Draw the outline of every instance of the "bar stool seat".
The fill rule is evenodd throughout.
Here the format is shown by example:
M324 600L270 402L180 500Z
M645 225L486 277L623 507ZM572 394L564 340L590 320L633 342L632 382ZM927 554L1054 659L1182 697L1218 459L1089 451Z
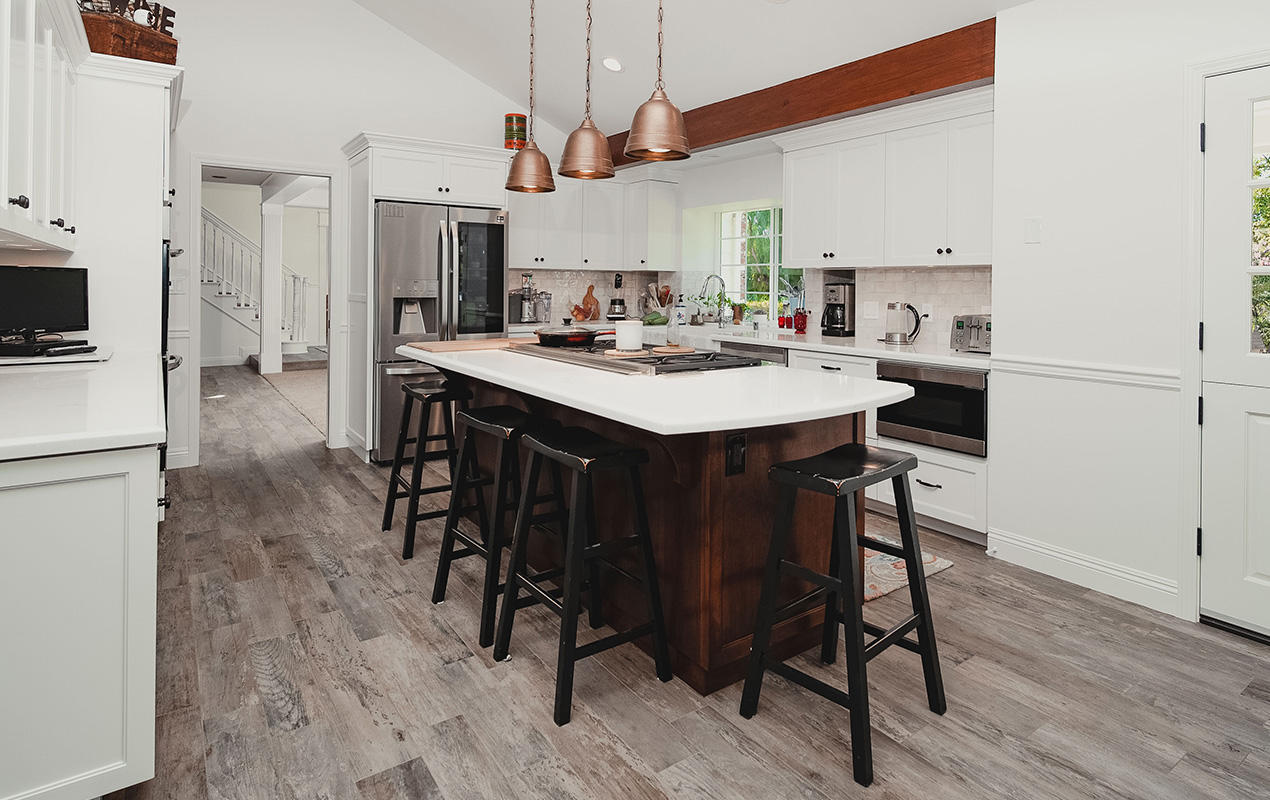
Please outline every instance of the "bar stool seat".
M945 714L946 704L908 476L919 460L910 453L850 443L811 457L776 464L769 469L769 479L779 485L777 507L740 712L747 719L756 714L764 673L769 670L848 709L850 717L854 780L867 787L873 780L873 770L866 663L893 644L921 655L929 708L936 714ZM820 660L828 665L836 659L839 625L846 625L847 693L768 654L772 626L815 607L823 597L825 612ZM904 560L908 575L912 613L887 629L864 621L860 547L864 545ZM834 520L827 574L784 559L785 546L792 525L799 488L834 497ZM902 541L900 546L858 534L856 523L856 492L887 479L892 481ZM782 573L816 587L783 604L776 604ZM865 634L875 637L866 645ZM916 640L907 637L915 631Z
M536 423L538 419L523 410L511 406L500 405L472 408L463 412L462 422L471 428L502 439L511 439Z
M502 601L493 656L497 662L508 658L514 615L519 608L541 603L562 618L558 643L554 720L558 726L570 722L575 664L579 660L651 634L657 678L664 682L671 679L668 643L639 466L648 462L648 453L641 448L621 444L581 427L536 430L522 436L522 442L530 452L511 548L511 562ZM527 567L528 536L533 520L533 491L546 459L554 473L564 466L573 472L563 570L532 572ZM584 586L582 573L589 570L590 614L592 627L600 627L600 567L608 568L642 587L649 621L578 647L577 626ZM592 486L593 473L609 470L625 470L633 499L634 535L598 542ZM638 548L643 575L633 573L613 562L612 557L629 548ZM563 586L557 591L542 584L557 577L563 577Z

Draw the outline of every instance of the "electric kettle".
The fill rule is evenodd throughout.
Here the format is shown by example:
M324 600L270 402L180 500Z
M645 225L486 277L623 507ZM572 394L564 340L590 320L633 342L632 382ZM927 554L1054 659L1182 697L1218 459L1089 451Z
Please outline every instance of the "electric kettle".
M916 339L920 331L922 316L913 305L901 302L892 302L887 304L886 325L885 344L909 345ZM911 331L909 325L911 316Z

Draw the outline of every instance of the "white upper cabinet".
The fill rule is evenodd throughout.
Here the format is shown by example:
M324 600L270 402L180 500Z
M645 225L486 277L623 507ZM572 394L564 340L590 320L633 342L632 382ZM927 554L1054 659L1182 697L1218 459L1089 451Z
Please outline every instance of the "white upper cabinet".
M625 186L613 180L593 181L584 182L583 191L582 240L582 269L611 270L621 270L623 266L623 241Z
M346 144L343 150L350 159L369 148L371 156L371 193L375 199L502 208L505 202L504 186L510 158L504 150L377 134L363 133Z
M991 89L979 89L830 123L776 138L784 154L784 188L785 266L792 268L831 267L910 267L991 264L992 172L993 121Z
M70 252L74 249L73 190L74 104L75 64L69 54L68 37L74 36L78 45L83 32L63 30L66 17L55 14L50 0L0 0L0 64L0 127L5 132L0 150L0 185L4 192L0 215L0 249L15 248ZM78 14L68 18L78 21Z
M678 269L677 248L679 232L678 184L660 180L639 180L626 185L624 232L625 253L623 268L630 270L647 270L672 271Z
M582 238L583 194L581 181L557 180L557 191L546 193L507 192L509 259L509 267L516 269L579 269L582 259Z

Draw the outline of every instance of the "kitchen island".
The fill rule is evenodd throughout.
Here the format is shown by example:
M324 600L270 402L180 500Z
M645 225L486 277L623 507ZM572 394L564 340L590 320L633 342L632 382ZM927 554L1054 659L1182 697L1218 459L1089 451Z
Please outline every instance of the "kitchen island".
M649 450L650 461L643 473L652 535L660 576L674 672L700 693L710 693L743 677L773 516L774 494L766 475L770 464L807 456L840 444L864 440L864 411L910 398L912 390L903 384L762 366L660 375L618 374L532 357L511 349L428 352L405 346L396 353L431 365L475 391L475 405L509 404ZM828 564L832 505L828 497L800 495L790 558L805 564ZM604 539L629 533L632 516L629 499L621 482L601 474L596 485L600 535ZM819 640L823 610L814 606L773 629L774 653L781 657L805 650ZM644 621L642 594L617 576L605 583L605 616L618 629ZM789 599L811 588L790 579L783 589ZM863 502L859 503L859 523L863 531ZM538 559L551 559L554 553L539 552Z

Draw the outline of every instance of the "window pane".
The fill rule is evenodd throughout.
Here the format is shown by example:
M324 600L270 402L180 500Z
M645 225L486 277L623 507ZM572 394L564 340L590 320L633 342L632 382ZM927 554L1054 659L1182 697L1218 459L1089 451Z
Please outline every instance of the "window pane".
M1252 353L1265 353L1270 352L1270 275L1252 276L1252 312L1251 341L1250 345Z
M751 238L747 240L746 264L761 264L765 265L770 263L771 251L771 240L767 238Z
M721 236L725 238L733 238L743 236L743 223L745 212L727 212L722 214L722 225Z
M1251 217L1252 231L1252 266L1270 266L1270 188L1253 189L1252 196L1252 213Z
M1263 100L1253 104L1253 179L1270 178L1270 100Z
M770 274L765 266L763 267L749 267L747 270L746 290L751 293L756 292L768 292L770 288Z
M769 313L770 303L770 296L765 292L760 294L748 294L746 299L749 310L753 313Z
M771 227L771 209L765 209L746 212L747 226L746 234L749 236L766 236L770 235Z
M721 243L721 265L727 266L744 264L744 246L746 240L738 238L736 239L724 239Z
M775 220L774 227L774 233L779 234L783 233L783 208L777 207L774 211Z

